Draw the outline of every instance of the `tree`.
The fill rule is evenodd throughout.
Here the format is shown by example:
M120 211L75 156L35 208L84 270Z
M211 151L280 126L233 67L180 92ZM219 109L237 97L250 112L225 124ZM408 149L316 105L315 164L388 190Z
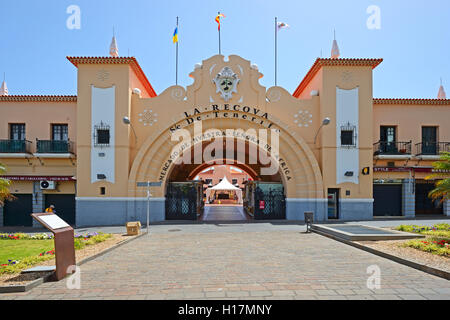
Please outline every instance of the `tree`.
M433 163L433 168L438 172L426 177L426 179L441 178L436 183L436 188L429 192L429 196L434 200L439 199L442 201L446 200L450 200L450 152L441 152L441 156L439 161Z
M0 177L0 205L3 205L5 200L10 200L14 198L11 194L9 189L11 184L11 181L5 178ZM2 164L0 162L0 175L2 175L6 173L6 167Z

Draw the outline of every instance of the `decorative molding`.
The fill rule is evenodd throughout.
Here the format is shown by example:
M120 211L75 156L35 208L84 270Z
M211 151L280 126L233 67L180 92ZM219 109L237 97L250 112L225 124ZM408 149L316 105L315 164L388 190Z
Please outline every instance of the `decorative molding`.
M313 121L312 122L313 115L307 110L300 110L295 114L294 115L294 119L293 121L296 126L301 127L308 127L313 124L312 123Z
M0 102L77 102L77 96L75 95L11 95L7 96L0 96Z
M450 105L450 99L417 99L397 98L374 98L373 100L373 104L378 105L390 105L388 104L395 105Z
M157 113L153 113L153 110L151 109L145 109L143 112L138 114L139 118L139 120L138 121L142 123L145 126L151 126L155 123L157 122L157 118L158 114Z

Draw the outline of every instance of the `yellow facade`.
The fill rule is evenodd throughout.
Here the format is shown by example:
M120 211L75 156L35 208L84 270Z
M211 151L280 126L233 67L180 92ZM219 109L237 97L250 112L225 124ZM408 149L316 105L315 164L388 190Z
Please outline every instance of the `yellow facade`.
M214 129L218 135L228 130L276 130L279 134L278 171L270 176L259 175L258 180L282 183L286 200L286 219L302 221L303 211L314 210L319 221L329 217L329 197L334 192L338 192L339 220L371 219L373 215L374 181L396 180L406 195L411 179L422 180L441 149L450 150L450 116L450 100L386 100L373 98L372 72L382 59L318 59L292 95L281 87L264 88L259 82L263 74L249 61L234 55L226 58L217 54L196 66L190 75L194 81L189 87L171 86L157 96L135 58L117 57L100 58L68 57L69 61L77 67L78 75L77 97L0 96L0 140L5 141L0 149L0 159L8 168L7 176L14 176L13 194L32 194L40 205L33 204L33 211L40 209L47 194L76 195L76 225L117 224L142 216L146 190L136 187L136 183L144 181L161 182L162 186L152 189L152 221L164 220L164 210L168 183L185 181L205 163L175 164L174 148L178 143L170 138L185 129L195 140L184 151L192 150L194 159L197 145L209 145L214 141L197 135L196 126L201 124L203 132ZM38 140L52 140L55 124L67 124L68 140L74 144L68 152L38 152ZM391 127L397 141L410 142L410 152L389 154L379 147L381 127ZM9 150L6 141L11 140L11 124L25 124L29 149L20 152ZM423 132L435 132L421 127L435 127L437 149L434 155L418 154ZM235 89L228 97L213 80L224 72L233 73ZM57 180L55 189L43 190L32 181L22 181L32 176ZM234 158L231 164L258 173L264 165L243 163ZM411 203L402 195L402 215L411 215ZM99 145L97 135L103 130L108 131L108 142ZM238 137L249 148L254 143L246 134ZM322 121L327 118L331 123L322 127ZM123 117L128 117L131 125L124 124ZM343 134L350 138L350 143L344 142ZM368 174L363 174L363 168L369 168ZM35 195L37 188L41 195ZM447 206L442 211L447 214Z

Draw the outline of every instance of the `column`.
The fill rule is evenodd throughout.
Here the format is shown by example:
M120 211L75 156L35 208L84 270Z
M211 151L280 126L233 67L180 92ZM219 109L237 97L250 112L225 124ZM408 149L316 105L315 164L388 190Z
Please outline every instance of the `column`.
M45 208L44 207L44 195L41 189L40 188L40 182L38 181L34 181L33 184L33 188L32 207L33 213L39 213L44 212ZM43 226L34 219L33 220L33 227L39 228Z
M403 216L411 218L415 217L415 188L414 183L415 185L415 180L413 179L404 179L402 185L402 214Z
M0 206L0 227L3 227L4 220L3 215L3 206Z
M443 212L444 216L450 216L450 200L445 200L443 203Z

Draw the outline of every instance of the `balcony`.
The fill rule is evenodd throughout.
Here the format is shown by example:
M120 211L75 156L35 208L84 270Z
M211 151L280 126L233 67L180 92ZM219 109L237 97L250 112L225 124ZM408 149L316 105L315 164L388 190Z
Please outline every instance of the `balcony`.
M38 140L37 138L36 145L36 150L38 154L64 154L73 153L73 143L70 141L45 140Z
M419 156L428 155L432 156L434 155L436 156L440 154L441 151L450 152L450 142L421 142L423 143L419 143L415 144L416 150L416 155Z
M31 141L25 140L0 140L0 153L31 153Z
M388 155L391 156L410 156L411 154L411 149L412 143L411 141L407 142L390 142L380 141L376 143L374 143L374 156Z

